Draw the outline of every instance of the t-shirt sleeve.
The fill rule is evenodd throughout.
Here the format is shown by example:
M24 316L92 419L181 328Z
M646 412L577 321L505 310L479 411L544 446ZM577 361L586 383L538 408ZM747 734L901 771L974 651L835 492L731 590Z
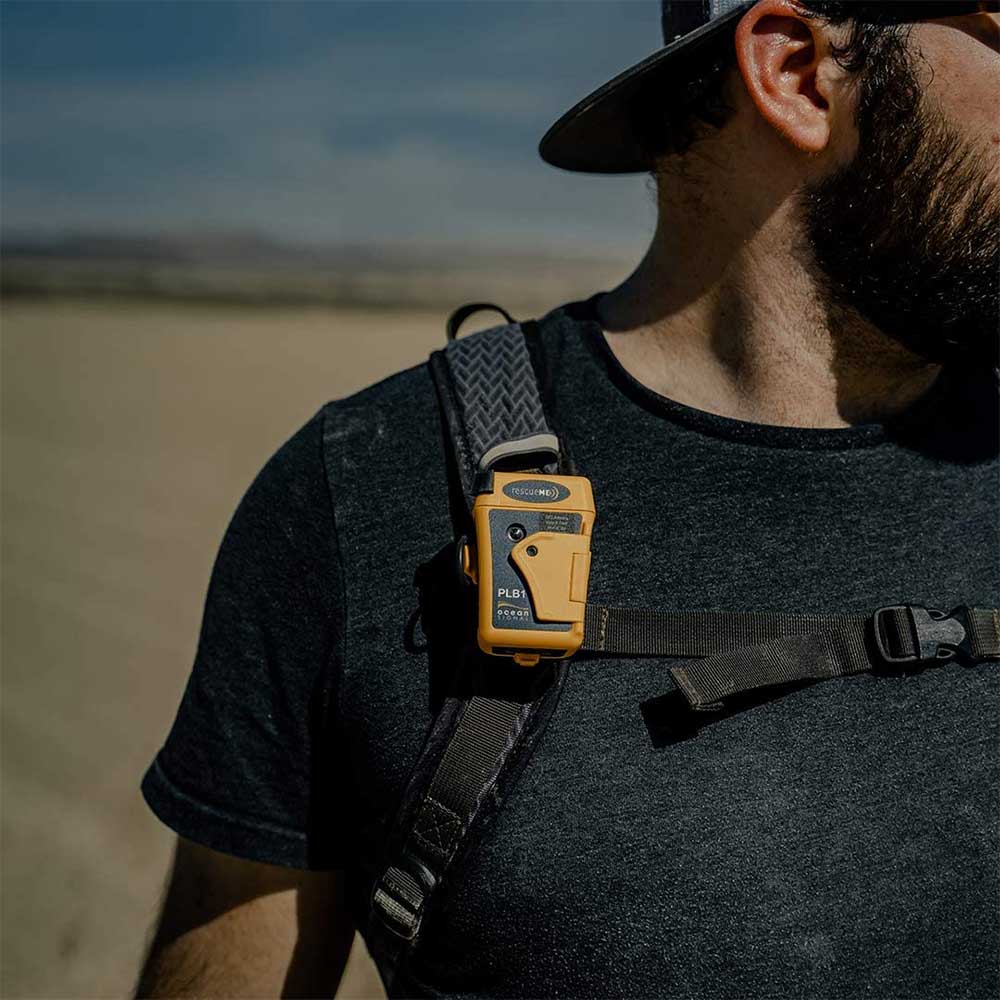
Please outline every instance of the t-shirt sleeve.
M205 602L194 664L173 727L142 781L143 796L159 818L181 836L231 855L298 868L337 868L346 864L342 779L337 766L335 714L343 592L330 491L322 459L324 407L270 457L238 503L216 555Z

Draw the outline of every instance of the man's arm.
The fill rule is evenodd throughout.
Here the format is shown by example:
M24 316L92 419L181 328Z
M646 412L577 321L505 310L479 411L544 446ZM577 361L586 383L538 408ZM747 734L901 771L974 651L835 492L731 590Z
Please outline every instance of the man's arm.
M354 928L346 906L343 873L305 871L239 859L179 838L160 919L136 992L136 997L332 997L338 986L352 942Z

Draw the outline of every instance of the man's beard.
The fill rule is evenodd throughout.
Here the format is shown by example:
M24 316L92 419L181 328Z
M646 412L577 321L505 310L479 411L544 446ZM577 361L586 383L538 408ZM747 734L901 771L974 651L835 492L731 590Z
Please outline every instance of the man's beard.
M880 71L861 80L857 118L859 144L853 160L820 182L804 187L801 197L805 233L831 307L852 309L910 351L929 361L942 364L958 361L989 366L1000 364L1000 192L986 154L972 147L926 99L913 72L906 44L897 36L887 40L887 51L874 53Z

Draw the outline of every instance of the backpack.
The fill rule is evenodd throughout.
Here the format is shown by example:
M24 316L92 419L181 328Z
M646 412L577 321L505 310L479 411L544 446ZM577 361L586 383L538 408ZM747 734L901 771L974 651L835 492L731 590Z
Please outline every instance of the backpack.
M461 860L479 843L513 789L558 702L567 674L567 657L530 657L528 667L514 662L514 648L496 656L477 648L476 625L482 613L468 563L469 542L477 530L472 514L477 498L492 489L493 475L514 472L527 483L558 483L580 474L545 410L546 385L537 358L537 323L518 323L497 306L476 302L455 311L447 323L448 344L428 359L448 445L449 502L455 537L415 573L420 618L430 665L433 720L384 844L379 872L371 888L365 938L388 991L418 944L423 923L432 917L438 888L460 870ZM584 604L580 614L580 651L585 655L670 657L674 691L640 706L658 746L696 737L698 728L730 707L734 696L790 684L843 677L868 670L904 674L955 659L971 664L1000 659L1000 609L958 606L947 612L907 603L875 609L869 614L783 614L767 612L667 611ZM500 311L508 322L458 340L460 324L480 309ZM410 620L410 642L415 642L416 620Z

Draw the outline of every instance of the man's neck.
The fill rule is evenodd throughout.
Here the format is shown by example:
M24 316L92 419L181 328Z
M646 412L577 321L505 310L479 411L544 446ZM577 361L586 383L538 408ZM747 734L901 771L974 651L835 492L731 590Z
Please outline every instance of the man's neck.
M838 428L888 419L909 407L930 388L941 369L914 356L848 309L836 307L821 291L800 250L788 244L789 220L777 212L744 240L732 232L709 232L675 218L661 225L645 258L630 277L598 301L598 316L613 354L630 374L653 391L682 403L724 416L764 424L821 428Z

